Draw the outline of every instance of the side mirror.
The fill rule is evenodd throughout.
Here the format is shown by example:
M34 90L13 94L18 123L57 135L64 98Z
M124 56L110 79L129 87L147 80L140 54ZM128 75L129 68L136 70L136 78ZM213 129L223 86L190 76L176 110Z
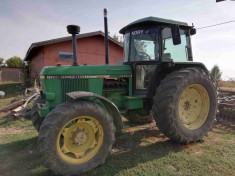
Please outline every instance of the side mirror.
M196 33L196 29L195 28L191 28L190 31L190 35L195 35Z
M175 45L177 45L181 44L181 40L180 31L179 25L174 25L171 27L171 32L174 46Z

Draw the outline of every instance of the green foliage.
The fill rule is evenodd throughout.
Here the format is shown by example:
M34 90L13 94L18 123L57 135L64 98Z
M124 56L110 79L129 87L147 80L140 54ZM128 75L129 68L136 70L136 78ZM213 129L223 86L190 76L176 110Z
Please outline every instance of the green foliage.
M22 68L22 70L24 77L24 87L26 88L35 87L35 82L38 78L34 75L38 75L36 74L35 73L32 66L31 66L29 62L23 62L23 64L21 68Z
M22 67L23 66L23 62L20 57L16 56L14 56L12 57L7 60L6 61L6 65L9 67Z
M113 35L113 39L122 44L124 43L123 38L122 37L115 34Z
M210 74L213 79L217 81L217 82L221 80L222 72L221 73L220 69L218 65L214 65L214 66L211 71Z
M0 57L0 69L4 64L4 58Z
M32 87L37 88L38 88L37 82L35 78L34 82L34 86Z

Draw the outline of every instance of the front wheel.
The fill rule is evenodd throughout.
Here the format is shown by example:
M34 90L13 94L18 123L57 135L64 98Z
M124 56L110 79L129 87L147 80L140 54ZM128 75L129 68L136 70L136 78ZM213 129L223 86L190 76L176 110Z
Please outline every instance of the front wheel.
M32 123L36 130L39 132L41 126L43 122L43 118L40 116L38 108L37 103L44 103L44 101L41 97L40 95L35 101L31 110L31 117Z
M38 143L40 152L44 155L47 165L55 174L70 175L78 174L92 169L99 165L104 163L106 157L111 151L114 140L115 129L112 118L102 106L94 102L86 100L79 101L70 101L60 105L50 112L44 121L40 129Z
M156 90L156 94L154 97L154 103L152 108L154 113L154 117L157 124L160 130L168 137L174 141L186 143L195 142L202 139L212 128L215 119L217 107L217 95L216 88L213 82L208 75L202 70L198 68L185 68L171 73L164 78L159 85Z

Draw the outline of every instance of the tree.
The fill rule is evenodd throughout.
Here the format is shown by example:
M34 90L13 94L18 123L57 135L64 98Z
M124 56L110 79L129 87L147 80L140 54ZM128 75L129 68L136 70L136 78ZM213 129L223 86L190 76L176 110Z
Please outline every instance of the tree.
M113 36L113 39L119 42L119 38L115 33Z
M0 69L4 64L4 58L0 57Z
M114 33L113 38L114 40L122 44L123 44L123 38L122 37L115 34Z
M217 82L221 80L222 72L221 73L220 69L218 65L214 65L214 66L211 71L210 74L213 79L217 81Z
M36 78L34 74L30 74L32 70L31 71L32 67L29 63L30 62L23 62L21 69L23 73L24 77L24 86L28 88L33 86L34 83Z
M7 60L6 61L6 65L9 67L22 67L23 66L23 62L20 57L15 56L13 57L12 57Z

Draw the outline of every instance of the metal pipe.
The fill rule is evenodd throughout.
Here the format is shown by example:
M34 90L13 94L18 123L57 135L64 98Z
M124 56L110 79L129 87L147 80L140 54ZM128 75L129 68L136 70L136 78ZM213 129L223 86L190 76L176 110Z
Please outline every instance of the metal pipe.
M105 7L104 12L104 24L105 38L105 64L108 65L109 63L109 49L108 46L109 48L108 44L109 46L108 35L108 26L107 22L108 24L107 19L107 10Z
M73 51L74 63L73 64L74 66L78 66L77 55L77 51L76 38L76 34L72 34L72 37Z
M72 34L72 38L73 52L73 57L74 61L73 66L78 66L77 55L77 51L76 38L76 34L79 34L80 30L80 27L76 25L68 25L67 28L68 33L71 34Z

